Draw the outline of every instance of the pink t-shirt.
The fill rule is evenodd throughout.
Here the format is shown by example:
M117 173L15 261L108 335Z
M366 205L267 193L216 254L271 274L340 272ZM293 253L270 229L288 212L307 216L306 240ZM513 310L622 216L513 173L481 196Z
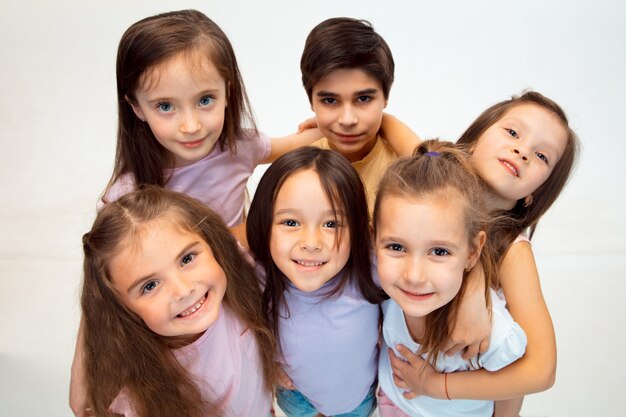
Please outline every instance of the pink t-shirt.
M197 199L218 213L229 227L239 224L243 221L243 215L245 188L249 177L260 162L266 159L270 152L271 143L268 137L262 134L256 135L251 134L236 141L237 151L234 156L227 148L222 151L218 145L204 158L192 164L165 171L166 177L171 175L165 187L174 191L181 192ZM135 189L135 179L132 174L128 173L121 176L107 191L104 197L105 202L113 202L123 195ZM98 211L102 208L105 203L99 200Z
M262 366L255 337L233 313L223 303L218 318L214 324L195 342L175 351L175 355L182 365L202 384L201 391L204 396L220 406L226 417L268 416L271 404L271 393L264 389L264 382ZM111 411L131 417L136 415L125 392L121 392L111 405Z

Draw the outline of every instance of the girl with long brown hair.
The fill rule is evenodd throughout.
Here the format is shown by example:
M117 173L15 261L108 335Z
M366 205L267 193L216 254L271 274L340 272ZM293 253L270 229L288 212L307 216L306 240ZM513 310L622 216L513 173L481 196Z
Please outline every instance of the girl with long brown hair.
M84 330L84 363L88 405L96 416L119 414L129 416L205 416L209 415L266 416L270 412L272 387L275 376L275 342L261 309L261 291L254 271L220 217L201 203L182 194L155 187L146 187L130 193L104 207L98 215L91 230L83 236L84 260L84 280L81 300Z
M391 299L384 302L383 346L379 364L379 381L378 404L381 417L418 415L475 416L492 416L494 406L492 401L439 400L422 396L408 400L402 394L403 389L395 385L388 349L403 344L440 371L447 373L477 368L483 368L493 371L508 365L523 355L526 343L525 333L514 321L506 309L505 302L495 291L497 285L496 268L486 239L490 218L484 207L481 186L464 153L455 147L453 143L431 140L420 144L413 157L400 159L390 166L380 183L374 213L374 231L379 277L382 287ZM483 265L486 307L492 312L491 341L489 349L474 360L463 359L461 353L451 356L445 355L443 349L448 338L448 325L457 321L459 306L467 285L467 278L478 261Z
M181 10L150 16L131 25L122 36L118 47L116 71L117 76L118 127L116 156L113 174L103 196L100 206L143 184L151 184L179 191L198 199L219 213L230 228L243 222L244 193L247 180L259 163L267 163L291 149L310 143L322 135L315 129L300 134L270 139L257 131L234 51L228 38L218 25L201 12L194 10Z
M578 154L579 143L562 108L554 101L537 92L529 91L491 106L480 115L463 134L457 143L470 153L469 161L483 182L487 208L495 217L488 239L494 246L495 259L498 265L498 281L507 299L507 307L515 320L525 330L528 340L526 352L521 359L497 372L457 372L448 377L448 394L453 398L511 400L496 402L495 416L518 416L523 395L546 390L554 384L556 369L556 343L553 325L541 288L530 240L542 215L551 207L561 193L571 174ZM437 398L447 398L442 388L444 375L437 374L428 365L425 372L419 372L424 365L423 360L409 350L400 347L399 352L407 361L392 357L392 365L408 396L427 395Z

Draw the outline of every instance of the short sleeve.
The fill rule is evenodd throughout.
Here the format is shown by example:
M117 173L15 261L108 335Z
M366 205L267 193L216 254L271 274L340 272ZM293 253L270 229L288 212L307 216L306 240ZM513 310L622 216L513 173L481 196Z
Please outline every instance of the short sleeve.
M106 190L104 195L97 203L97 212L101 211L103 207L107 204L115 201L124 195L132 191L136 188L136 184L133 174L128 173L121 176Z

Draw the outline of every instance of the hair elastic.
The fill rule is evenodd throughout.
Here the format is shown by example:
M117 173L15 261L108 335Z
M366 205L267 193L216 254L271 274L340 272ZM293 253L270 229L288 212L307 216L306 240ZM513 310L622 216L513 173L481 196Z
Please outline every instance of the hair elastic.
M441 155L441 153L434 151L428 151L430 152L426 152L424 155L432 157L437 157Z

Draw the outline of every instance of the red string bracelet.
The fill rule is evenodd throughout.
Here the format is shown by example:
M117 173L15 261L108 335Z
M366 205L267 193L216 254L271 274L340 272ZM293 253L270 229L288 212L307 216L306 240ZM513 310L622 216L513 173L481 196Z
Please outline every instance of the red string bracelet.
M448 383L447 381L448 373L445 373L444 375L445 393L447 399L450 400L452 400L451 399L448 392Z

